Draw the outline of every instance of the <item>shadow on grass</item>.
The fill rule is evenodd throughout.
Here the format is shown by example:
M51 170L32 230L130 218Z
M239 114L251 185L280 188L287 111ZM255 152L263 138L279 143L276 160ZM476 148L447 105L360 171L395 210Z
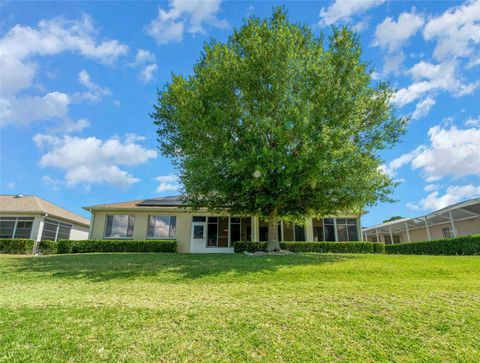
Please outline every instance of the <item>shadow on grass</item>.
M12 267L18 272L27 273L40 273L50 277L84 279L95 282L122 279L146 278L157 275L158 280L168 282L213 277L217 278L225 276L227 282L233 277L249 275L255 273L273 273L284 267L319 265L339 262L356 257L341 255L305 254L297 255L250 257L242 255L204 254L121 253L101 253L97 254L56 255L37 257L22 257L13 259Z

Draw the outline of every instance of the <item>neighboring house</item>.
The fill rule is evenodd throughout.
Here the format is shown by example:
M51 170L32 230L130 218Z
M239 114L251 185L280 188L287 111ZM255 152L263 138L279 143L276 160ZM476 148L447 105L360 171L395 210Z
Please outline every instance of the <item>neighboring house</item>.
M72 240L84 240L88 239L90 221L85 218L57 206L36 196L30 195L0 195L0 238L25 238L32 239L36 241L47 240L71 239Z
M455 237L474 234L480 234L480 197L455 204L446 207L423 216L412 218L405 218L380 224L363 229L364 239L368 241L391 243L398 243L433 240Z
M203 210L195 211L190 210L181 204L179 197L165 197L83 207L92 213L90 239L132 239L136 240L153 239L177 239L180 252L210 252L214 253L225 252L233 252L233 242L238 241L267 241L268 227L267 223L254 216L250 217L213 214ZM279 223L279 239L285 241L356 241L361 239L358 215L345 215L340 217L308 218L304 225L295 225L291 223Z

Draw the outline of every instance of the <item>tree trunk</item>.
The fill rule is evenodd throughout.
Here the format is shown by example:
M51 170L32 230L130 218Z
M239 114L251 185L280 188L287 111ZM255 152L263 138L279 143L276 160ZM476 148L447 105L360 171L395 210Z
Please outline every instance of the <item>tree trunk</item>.
M269 215L268 222L268 238L267 251L270 252L276 251L280 251L280 248L278 234L278 217L276 213L276 210Z

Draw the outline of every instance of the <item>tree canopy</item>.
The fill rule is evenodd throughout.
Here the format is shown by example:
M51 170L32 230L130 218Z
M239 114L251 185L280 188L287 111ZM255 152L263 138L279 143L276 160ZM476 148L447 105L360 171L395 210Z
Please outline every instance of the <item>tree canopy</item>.
M256 215L274 222L279 218L299 220L308 216L333 214L344 211L360 211L366 206L388 199L395 183L380 169L382 162L377 152L395 144L405 129L406 120L395 116L391 103L393 91L386 82L373 83L368 63L361 59L362 52L358 36L346 28L334 28L327 41L323 35L316 37L309 27L290 22L285 10L277 7L269 19L250 17L240 29L235 29L227 42L210 41L206 44L190 76L173 75L171 80L158 94L158 101L152 113L162 154L173 160L184 188L184 200L194 207L207 207L212 211L225 210L240 215Z
M405 218L401 216L394 216L390 217L390 218L383 221L382 223L383 223L399 220Z

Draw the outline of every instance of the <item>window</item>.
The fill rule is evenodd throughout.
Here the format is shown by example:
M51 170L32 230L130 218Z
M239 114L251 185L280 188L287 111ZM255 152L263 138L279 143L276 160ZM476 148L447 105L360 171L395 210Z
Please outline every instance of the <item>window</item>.
M336 218L337 231L337 235L338 241L358 241L357 222L355 218Z
M0 238L30 238L34 219L33 217L17 217L0 217Z
M248 218L230 217L230 243L232 246L234 242L241 241L251 241L251 218L247 217Z
M216 247L218 243L218 217L208 217L207 236L207 247Z
M283 241L305 241L305 227L302 225L295 224L291 223L283 222L283 229L284 237Z
M175 238L176 232L176 216L149 216L148 225L147 238Z
M134 223L135 217L127 215L108 215L106 218L105 238L132 238L133 236Z
M450 227L444 227L446 228L442 228L442 230L444 238L452 238L453 236L453 235L452 231Z
M56 220L50 219L45 219L41 239L44 240L50 240L55 241L65 239L70 239L70 233L72 225L60 222Z
M324 237L323 220L318 218L313 218L312 221L313 233L313 237L314 241L324 241Z
M326 218L322 221L324 222L325 240L326 241L336 241L335 234L334 219L332 218Z

